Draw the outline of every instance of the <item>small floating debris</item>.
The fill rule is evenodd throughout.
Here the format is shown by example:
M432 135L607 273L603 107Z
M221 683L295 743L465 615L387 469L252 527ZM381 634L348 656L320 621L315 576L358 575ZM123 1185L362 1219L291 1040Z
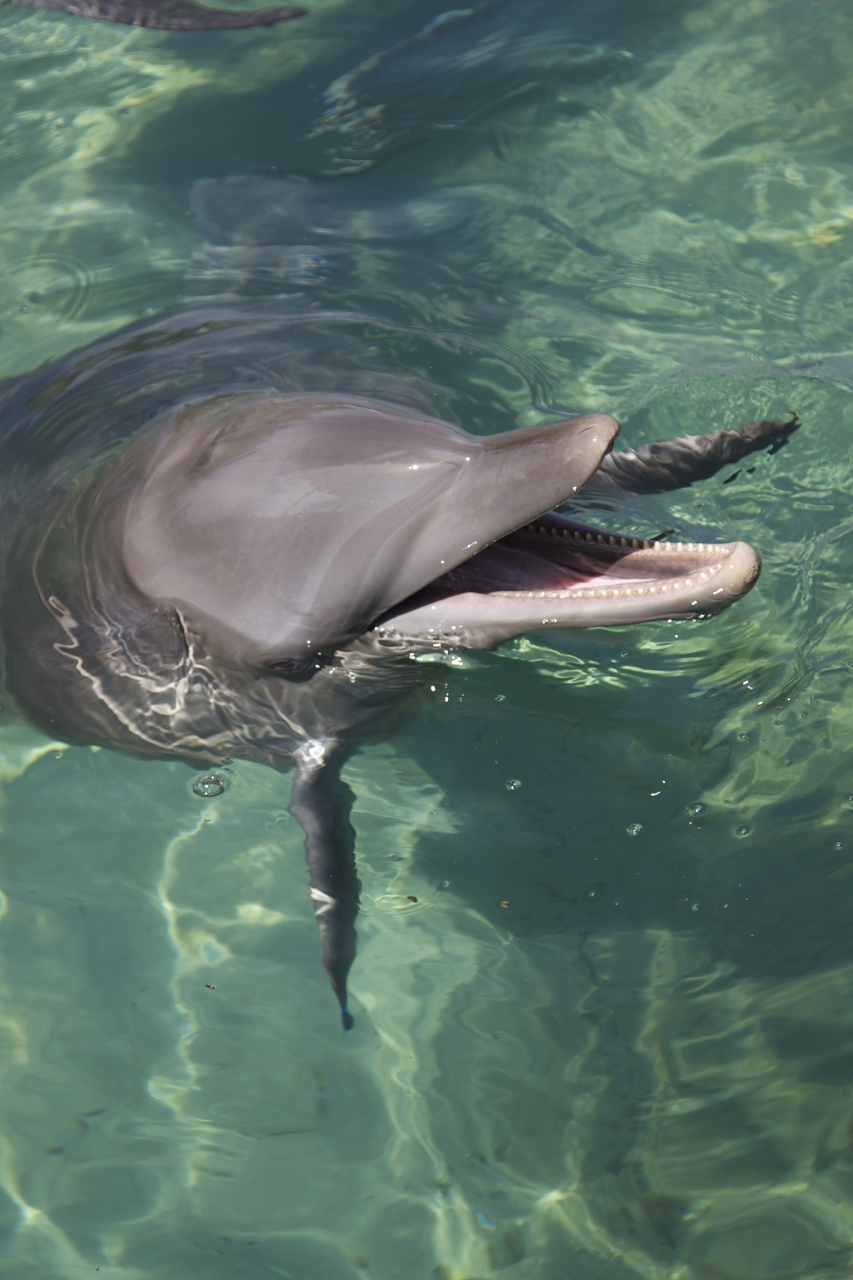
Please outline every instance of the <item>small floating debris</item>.
M413 895L407 895L407 901L414 903L418 903L418 898Z
M501 902L501 907L505 909L509 908L510 906L510 902L509 900L505 900Z
M192 785L192 789L195 795L203 798L207 798L220 795L225 791L225 780L221 775L215 774L205 774L197 778Z
M211 984L205 984L206 988L211 990L215 990L215 986Z

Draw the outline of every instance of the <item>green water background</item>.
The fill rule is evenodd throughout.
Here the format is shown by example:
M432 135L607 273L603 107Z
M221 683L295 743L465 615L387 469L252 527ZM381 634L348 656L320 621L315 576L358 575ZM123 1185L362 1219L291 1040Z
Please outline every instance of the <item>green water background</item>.
M481 359L466 374L472 414L536 422L537 400L617 413L626 444L798 410L806 426L781 454L682 493L629 507L620 526L708 541L741 537L760 549L765 571L752 595L716 620L523 640L496 653L438 664L426 708L388 743L367 749L349 765L365 901L351 986L358 1025L344 1039L323 972L286 777L240 762L219 799L196 799L190 769L53 744L9 718L0 731L0 1232L0 1274L19 1280L57 1280L93 1274L130 1280L344 1280L629 1280L767 1280L848 1275L853 1257L853 724L849 595L853 245L853 14L832 0L715 1L680 8L619 71L526 96L420 147L406 140L378 172L386 184L479 186L484 212L441 247L476 306L391 255L366 254L358 288L387 301L395 289L426 322L499 341L540 386ZM334 129L309 137L326 84L441 12L437 5L313 0L311 18L260 32L169 36L24 9L0 10L0 364L10 375L180 299L201 235L187 208L193 178L312 166L339 173L384 157L381 128L371 142ZM790 364L831 356L825 378L789 377ZM518 211L518 197L570 231Z

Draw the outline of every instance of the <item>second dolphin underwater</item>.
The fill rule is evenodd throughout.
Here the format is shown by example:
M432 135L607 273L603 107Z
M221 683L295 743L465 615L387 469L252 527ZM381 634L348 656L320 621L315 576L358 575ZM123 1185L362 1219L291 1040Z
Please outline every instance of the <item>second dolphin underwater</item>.
M20 711L47 732L75 744L99 744L139 757L180 759L198 768L242 757L295 773L289 810L305 830L310 890L322 940L324 964L348 1028L347 976L355 956L359 887L349 813L353 797L339 770L361 743L383 736L390 720L429 680L428 669L412 659L436 649L485 649L531 631L705 616L743 597L759 576L760 558L745 543L687 545L650 543L578 521L555 509L580 494L661 493L706 477L758 448L778 447L799 424L772 420L611 453L619 424L607 415L593 414L490 435L472 435L441 419L405 376L366 377L344 357L359 317L240 304L171 312L140 322L0 386L0 472L3 478L0 619L7 691Z

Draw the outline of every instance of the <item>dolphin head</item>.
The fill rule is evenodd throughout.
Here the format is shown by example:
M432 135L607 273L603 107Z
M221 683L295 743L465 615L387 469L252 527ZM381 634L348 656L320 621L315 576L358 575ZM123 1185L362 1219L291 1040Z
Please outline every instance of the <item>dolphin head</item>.
M416 410L358 397L327 394L226 394L174 410L146 440L132 485L123 476L123 523L117 534L125 570L142 596L177 609L214 656L291 676L312 671L321 658L372 632L392 644L485 647L542 627L600 626L667 617L693 617L714 611L743 595L758 576L758 556L743 543L694 547L642 543L571 521L552 510L578 493L609 451L620 428L612 417L595 414L489 436L474 436Z

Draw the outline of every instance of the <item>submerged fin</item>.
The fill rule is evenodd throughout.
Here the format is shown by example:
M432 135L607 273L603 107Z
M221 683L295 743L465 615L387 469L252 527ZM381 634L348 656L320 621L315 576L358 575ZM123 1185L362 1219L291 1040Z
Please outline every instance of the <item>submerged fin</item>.
M187 0L85 0L8 0L13 4L64 11L74 15L97 20L162 30L204 30L241 29L259 26L270 26L282 21L304 16L308 11L301 7L281 7L244 11L215 9Z
M344 1031L352 1028L354 1020L347 1007L347 977L356 955L357 941L355 922L359 908L360 881L357 876L354 851L355 833L348 817L355 795L339 775L348 753L311 742L302 752L296 771L288 810L305 832L305 852L309 871L311 895L322 944L322 961L340 1005Z
M646 444L635 450L613 453L604 459L598 471L584 489L585 495L629 492L637 494L666 492L688 486L695 481L710 478L724 466L736 463L751 453L771 446L769 451L774 454L801 425L797 414L792 412L788 421L778 419L744 423L736 430L721 430L708 435L686 436Z

